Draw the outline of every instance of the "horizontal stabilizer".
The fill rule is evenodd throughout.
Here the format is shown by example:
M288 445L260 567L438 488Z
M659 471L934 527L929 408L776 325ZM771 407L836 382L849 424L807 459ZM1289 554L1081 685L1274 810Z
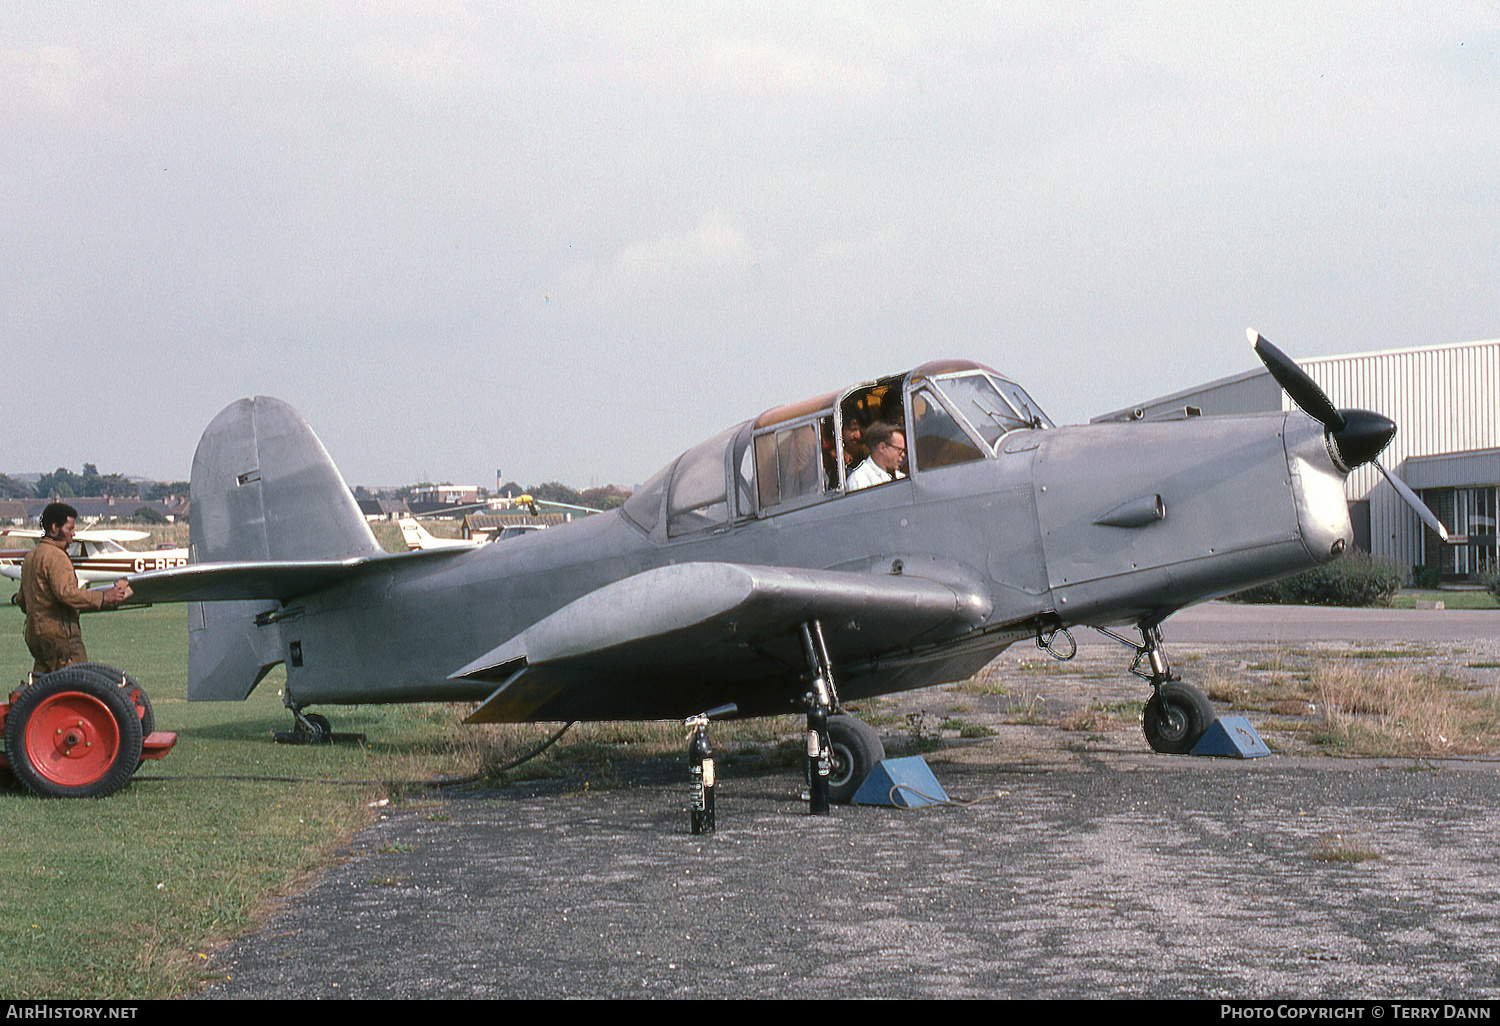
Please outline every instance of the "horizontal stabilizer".
M800 646L799 624L820 619L834 664L848 667L922 643L928 635L954 636L976 628L991 611L989 596L916 577L713 563L688 563L653 569L606 586L580 598L454 673L451 678L490 681L503 685L468 719L471 723L571 717L573 709L590 709L589 718L675 716L685 701L692 712L726 703L754 704L744 693L748 682L797 681L805 665Z
M470 551L462 549L437 549L330 560L225 562L195 564L126 576L134 592L130 604L232 601L252 599L273 599L284 603L370 573L391 572L416 560L452 558Z

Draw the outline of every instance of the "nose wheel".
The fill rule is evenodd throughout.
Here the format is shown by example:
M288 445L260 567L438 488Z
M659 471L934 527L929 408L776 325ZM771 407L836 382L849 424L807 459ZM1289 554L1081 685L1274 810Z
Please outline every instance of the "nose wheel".
M1201 689L1181 681L1171 670L1159 627L1142 625L1138 628L1142 638L1140 646L1108 629L1096 628L1102 633L1135 650L1136 656L1130 672L1151 682L1153 693L1144 706L1142 720L1144 734L1151 750L1165 754L1189 754L1217 718L1209 699Z
M1149 746L1156 752L1167 754L1188 754L1215 720L1215 714L1207 697L1199 688L1179 682L1162 683L1145 705L1143 712L1143 730Z

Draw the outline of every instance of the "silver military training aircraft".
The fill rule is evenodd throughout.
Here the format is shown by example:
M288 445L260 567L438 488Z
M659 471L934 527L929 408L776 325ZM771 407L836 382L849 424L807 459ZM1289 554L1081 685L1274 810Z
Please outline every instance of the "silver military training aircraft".
M1131 670L1151 684L1143 725L1151 748L1186 753L1214 718L1208 698L1172 673L1159 628L1175 610L1323 563L1343 553L1352 536L1342 484L1352 469L1374 459L1397 430L1392 420L1368 411L1338 410L1294 363L1251 331L1256 351L1302 412L1056 427L1020 385L977 363L947 360L764 412L689 449L640 487L621 508L538 533L524 543L384 553L323 446L297 411L266 396L234 402L207 427L193 459L190 565L130 576L137 603L190 601L190 699L243 700L274 665L285 664L285 700L306 739L326 734L328 723L308 706L425 701L477 702L469 723L795 714L815 705L827 714L835 764L829 797L846 802L884 752L876 731L842 709L845 701L968 678L1009 645L1029 638L1066 657L1070 627L1097 627L1136 650ZM903 476L864 490L847 486L866 430L880 420L900 427L910 444Z

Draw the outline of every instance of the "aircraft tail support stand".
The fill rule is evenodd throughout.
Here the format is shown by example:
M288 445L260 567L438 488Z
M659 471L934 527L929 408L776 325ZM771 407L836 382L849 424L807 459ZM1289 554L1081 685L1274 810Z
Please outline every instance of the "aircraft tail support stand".
M716 830L715 791L716 773L713 752L707 733L708 723L716 717L732 715L738 711L733 703L688 718L684 724L688 730L688 762L691 787L690 808L690 830L693 835L713 834Z

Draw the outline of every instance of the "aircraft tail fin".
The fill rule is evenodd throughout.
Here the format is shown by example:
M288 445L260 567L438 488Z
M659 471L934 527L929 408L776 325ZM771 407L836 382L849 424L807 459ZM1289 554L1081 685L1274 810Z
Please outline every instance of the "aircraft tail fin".
M301 415L284 402L267 396L237 401L219 414L206 430L193 457L190 539L192 562L340 559L377 554L382 552L349 489L321 443Z
M432 540L432 536L412 517L404 517L399 522L408 551L414 551L428 547L427 543Z
M220 413L205 431L194 456L191 484L190 557L191 563L345 559L383 552L326 450L301 415L283 401L267 397L239 400ZM274 617L262 617L278 608L274 600L192 604L189 635L189 698L196 700L243 700L284 654Z

